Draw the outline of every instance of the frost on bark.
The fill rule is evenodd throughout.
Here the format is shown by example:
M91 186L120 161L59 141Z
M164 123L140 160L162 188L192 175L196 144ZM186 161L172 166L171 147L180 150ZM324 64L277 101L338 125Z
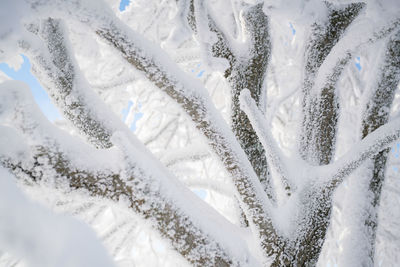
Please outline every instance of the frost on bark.
M80 94L76 80L81 78L75 77L78 75L76 70L77 66L70 57L70 53L65 45L65 34L60 21L52 19L48 19L43 21L40 25L30 25L30 30L39 35L45 41L50 57L47 57L43 54L39 54L28 46L26 52L31 53L36 63L33 68L33 72L37 75L63 113L83 134L92 143L97 147L102 148L108 148L112 146L110 139L111 132L96 116L84 102L84 95Z
M305 73L305 78L302 91L303 95L303 120L301 138L300 152L304 159L315 165L323 165L327 164L331 161L334 151L339 106L336 94L336 83L340 76L343 69L351 57L349 54L344 58L339 59L335 66L334 70L326 80L325 85L321 88L313 88L320 67L334 46L340 39L346 29L357 16L365 5L364 3L354 3L343 8L337 9L328 5L329 13L327 24L321 24L318 22L313 25L310 40L307 46Z
M143 218L149 220L164 238L168 239L176 250L190 262L196 266L238 266L244 263L235 262L229 254L211 237L206 234L187 216L176 206L163 197L161 193L153 191L148 181L143 181L147 177L132 176L144 171L136 170L127 170L122 176L118 173L110 173L106 171L93 172L89 170L79 169L70 164L69 160L59 151L54 151L44 147L36 147L33 162L29 165L2 159L2 165L12 170L16 176L29 182L39 183L46 177L57 175L54 179L60 184L67 183L70 189L86 192L89 196L104 198L116 202L123 201L133 211L143 216ZM146 184L144 188L139 185Z
M376 82L376 87L365 109L362 124L362 138L366 137L367 135L388 122L390 112L396 89L400 81L400 31L398 31L390 37L385 52L383 63L380 67L378 76ZM367 232L370 233L371 244L372 244L369 254L372 263L374 260L376 232L378 225L378 216L377 211L379 206L383 184L384 184L386 172L386 165L388 154L390 149L386 149L378 153L372 160L373 166L371 173L372 177L369 184L369 189L371 193L370 200L371 207L368 213L365 223L368 229Z
M339 40L346 29L357 16L364 7L364 3L355 3L339 9L328 5L329 14L327 24L314 23L311 35L307 48L306 56L305 77L302 91L303 95L303 119L301 135L300 153L305 160L314 165L325 165L330 163L335 150L335 143L337 122L339 111L339 106L336 94L336 84L351 55L347 54L344 58L338 60L331 73L326 79L323 88L314 88L315 79L322 64L332 49ZM317 262L330 221L332 204L332 190L325 187L322 191L310 190L310 194L315 196L310 198L310 203L306 205L301 221L300 234L296 242L293 262L297 264L292 266L313 266Z
M240 108L239 97L243 89L248 89L258 106L263 106L260 102L264 83L264 78L267 68L270 55L270 44L268 28L268 19L262 11L262 3L248 9L243 15L245 23L245 30L251 46L250 51L250 57L244 60L237 57L232 58L232 66L226 72L227 77L232 89L232 128L260 180L264 187L264 189L270 198L274 198L271 188L267 162L265 151L248 118Z
M355 3L339 9L328 6L329 14L327 23L322 25L315 22L307 48L306 55L305 78L302 91L303 95L303 117L301 136L300 153L305 160L312 164L319 165L325 165L330 163L335 149L336 128L339 109L336 93L336 84L343 69L351 57L347 55L336 63L332 73L327 78L322 88L313 88L318 71L325 59L346 29L364 7L364 3ZM299 236L295 242L295 251L291 262L295 262L293 266L313 266L317 262L330 221L332 204L332 190L327 188L321 190L310 190L309 202L304 208L304 213L300 222Z

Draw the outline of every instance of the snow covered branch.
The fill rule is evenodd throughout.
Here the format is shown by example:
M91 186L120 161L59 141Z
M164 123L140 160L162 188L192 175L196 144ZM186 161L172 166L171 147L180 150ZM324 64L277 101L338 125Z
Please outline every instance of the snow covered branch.
M110 124L106 125L104 121L120 121L116 118L105 120L104 116L106 112L100 113L108 109L88 88L88 84L82 76L70 50L65 31L60 20L49 19L45 20L39 25L29 25L30 30L39 35L44 41L45 48L37 48L25 41L21 45L25 52L33 61L33 71L45 87L50 95L64 114L87 138L91 143L100 148L107 148L112 146L110 139L113 127ZM93 102L96 102L95 107L100 107L94 109ZM92 106L86 103L92 101Z
M211 47L212 55L216 58L221 58L227 61L228 65L224 70L225 76L230 84L232 89L232 128L242 148L245 152L266 193L270 199L275 200L274 193L272 189L264 150L247 118L240 109L239 98L240 91L246 88L250 89L253 97L259 104L263 94L262 87L271 49L268 30L268 20L262 9L264 4L258 4L248 5L241 15L243 29L241 29L243 34L242 39L246 40L246 44L242 44L228 35L218 23L216 16L207 5L207 1L190 1L190 8L186 7L188 13L187 18L200 43L206 42L210 42L208 35L215 34L216 38ZM208 21L208 25L203 25L205 21ZM243 56L248 54L248 58Z
M387 147L398 138L399 130L399 120L398 118L388 123L389 117L389 113L394 97L395 92L400 80L400 30L392 35L388 42L384 59L380 67L379 76L375 83L373 92L366 109L363 114L362 131L362 141L352 149L341 159L336 163L334 163L334 169L339 170L333 177L333 183L339 183L348 174L360 165L365 159L370 158ZM384 169L384 164L378 169ZM374 190L377 194L380 190Z
M336 87L334 86L340 76L343 68L351 57L346 53L345 57L334 60L335 64L332 70L322 83L323 87L315 87L315 79L321 66L324 62L331 51L340 39L344 32L359 14L366 4L362 3L353 3L341 8L337 9L328 5L329 15L327 23L323 24L317 23L313 24L313 31L310 37L310 41L307 46L306 58L305 75L303 86L303 117L300 150L302 157L306 160L315 165L328 164L332 158L335 144L338 113L338 103L336 97Z
M207 5L205 1L190 1L190 12L188 15L189 23L194 25L193 29L198 37L200 43L210 41L207 37L208 32L216 35L216 40L212 45L211 49L213 57L225 59L229 65L224 69L225 75L232 88L232 127L235 134L247 156L270 199L275 199L268 175L268 170L264 150L258 139L247 118L240 110L239 95L242 89L246 88L250 89L253 97L259 103L263 96L262 87L271 49L268 30L268 20L262 10L263 4L258 4L248 5L241 15L243 29L241 29L243 34L242 39L246 40L246 44L242 44L228 35L218 23L216 16ZM204 21L208 21L208 25L203 25ZM248 58L243 56L248 54Z
M327 177L321 180L322 183L329 183L330 190L332 190L338 186L343 180L346 177L358 167L366 160L371 158L382 150L388 147L400 139L400 119L398 118L380 127L368 135L337 161L331 164L325 166L317 167L316 168L319 177Z
M84 169L77 169L59 152L51 152L41 146L35 155L33 164L30 168L23 165L7 162L3 164L14 172L18 176L27 176L38 183L42 178L52 173L57 175L57 183L67 183L70 189L85 192L92 196L99 197L126 204L132 210L147 219L160 234L171 242L172 246L190 262L198 266L211 265L222 265L222 266L256 264L252 259L235 259L236 252L231 251L230 241L236 244L244 243L237 236L231 236L229 241L225 238L229 235L210 233L206 232L211 229L219 229L218 231L232 227L226 225L220 230L221 224L229 224L216 218L208 219L207 228L197 222L200 220L205 221L204 215L199 214L203 212L209 216L217 215L213 211L206 209L204 204L196 206L196 196L192 196L191 207L186 207L197 211L189 214L173 202L165 198L165 194L158 192L156 185L149 185L148 181L144 182L145 176L130 177L132 169L122 175L115 173L103 173L99 172L93 173ZM244 247L241 247L243 255L249 254ZM38 172L34 169L41 169L45 171ZM143 172L143 170L135 170L134 172ZM198 205L202 200L197 200ZM217 225L211 225L218 221Z
M398 30L388 38L383 59L378 72L378 76L373 87L373 91L369 98L368 103L364 112L363 117L361 131L362 129L362 139L379 127L384 125L389 121L390 113L394 100L396 89L400 81L400 30ZM375 241L378 227L378 216L375 210L379 206L382 193L382 189L386 177L389 148L381 151L373 157L373 169L371 173L371 178L369 184L369 188L372 194L370 201L372 209L368 209L366 213L365 223L365 227L369 229L365 232L370 233L370 239ZM376 244L372 243L368 252L368 256L373 263L375 251Z
M281 177L281 181L284 185L284 187L288 194L290 195L291 188L295 189L293 186L293 178L289 176L289 172L284 157L281 153L270 131L266 127L266 123L264 117L258 108L255 102L251 97L249 90L242 90L240 97L241 109L245 112L248 117L260 140L264 147L270 164L275 168L277 172Z
M272 183L268 168L267 160L265 155L265 151L259 139L247 117L240 109L239 97L242 90L248 89L259 107L263 107L263 89L264 79L270 58L271 46L269 32L269 22L267 17L262 10L263 3L247 6L241 16L243 21L242 26L243 38L247 42L244 44L236 44L230 68L226 72L227 79L231 87L232 102L231 106L232 112L232 129L246 154L270 199L275 200L276 197L272 188Z

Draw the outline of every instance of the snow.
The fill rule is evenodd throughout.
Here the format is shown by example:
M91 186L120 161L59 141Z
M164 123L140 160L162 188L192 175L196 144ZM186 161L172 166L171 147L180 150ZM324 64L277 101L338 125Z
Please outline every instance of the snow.
M28 160L30 156L28 147L24 141L23 136L19 133L13 128L1 125L0 126L0 132L2 133L2 137L0 141L0 155L9 157L17 161L21 161Z
M0 71L0 82L3 82L10 79L6 74L3 73L5 72Z
M27 262L29 266L36 267L52 267L56 266L65 267L81 267L94 266L105 267L114 266L105 249L100 244L93 230L83 223L64 215L58 215L40 205L29 200L17 187L15 183L15 178L8 172L4 168L0 168L0 249L10 252L16 257L21 258Z
M323 2L316 0L307 1L297 0L290 0L276 1L264 0L264 12L272 18L281 21L288 22L292 21L297 25L302 25L300 26L309 25L317 21L323 21L327 18L328 12L326 6Z
M26 85L20 82L9 81L0 71L0 158L29 163L38 144L60 152L74 168L103 174L118 173L125 184L135 188L135 197L144 201L138 214L132 215L128 198L121 198L118 203L88 197L86 192L71 192L65 178L56 178L45 166L39 170L45 172L44 187L18 184L35 199L41 199L49 208L31 202L15 187L14 176L0 168L0 250L9 252L33 266L111 266L110 259L89 227L65 215L55 215L50 208L84 216L101 237L117 266L184 266L188 264L174 249L185 247L185 243L175 244L165 242L165 235L174 236L172 225L162 238L157 219L144 218L143 214L170 205L192 228L186 230L212 237L212 242L189 257L195 258L202 254L217 255L216 243L236 262L243 265L256 266L265 263L256 226L244 229L240 227L237 189L244 186L261 207L261 215L267 214L280 235L292 241L303 233L297 232L304 220L303 208L314 200L305 193L322 190L332 182L343 183L336 191L330 230L318 264L323 266L334 261L339 266L355 266L370 247L362 228L355 227L363 222L358 215L364 212L368 182L362 171L367 166L362 161L380 149L390 146L399 140L398 96L394 105L392 121L357 144L359 132L353 128L360 123L360 115L370 95L375 71L371 66L380 56L374 33L389 27L398 16L399 5L397 0L367 2L367 7L348 29L343 37L328 56L317 74L314 87L320 88L339 59L350 51L363 66L357 70L354 64L345 68L339 82L341 113L335 162L321 167L310 166L298 157L297 137L301 118L300 89L303 78L305 40L309 34L309 26L316 21L323 23L327 16L326 5L320 1L264 1L264 12L269 16L273 49L265 85L266 115L252 102L248 91L242 93L242 108L248 115L267 151L278 199L275 203L267 199L252 168L230 129L230 89L223 76L227 61L211 57L210 48L216 35L209 31L206 18L209 14L226 36L231 50L244 59L249 53L240 14L247 5L262 1L200 1L196 7L196 16L205 18L194 35L187 25L186 14L177 8L174 1L133 0L122 13L118 9L119 1L2 0L0 16L6 23L0 23L0 60L17 69L21 63L20 50L25 50L36 67L35 74L55 98L62 98L52 80L52 74L60 72L53 66L46 70L53 60L40 39L25 30L24 23L50 16L63 19L63 31L70 41L65 42L74 77L73 91L58 104L61 109L82 102L87 108L87 113L74 114L76 118L89 115L99 122L111 138L111 145L104 149L94 149L70 123L50 124L34 103ZM380 218L382 225L378 233L378 257L384 266L397 262L398 234L394 220L400 215L392 208L398 199L398 174L391 172L384 190ZM118 52L95 32L100 30L112 31L121 46ZM141 70L136 70L126 60L127 55L135 55ZM144 116L135 126L135 135L131 131L138 109ZM242 210L249 216L260 210L243 206ZM283 188L286 179L292 191L289 197ZM348 0L331 0L335 4L347 4ZM204 193L204 201L191 191ZM42 59L46 63L41 69L36 66ZM234 160L227 165L223 161L229 156ZM226 172L238 165L239 172ZM392 159L391 170L399 165ZM67 196L59 196L59 191Z
M2 19L2 23L0 23L0 47L3 47L0 51L0 62L9 61L11 66L17 66L15 58L17 54L17 50L18 46L17 43L21 33L24 32L21 22L22 18L28 14L28 10L22 1L18 0L17 1L11 0L4 0L2 3L3 6L0 11L0 16Z

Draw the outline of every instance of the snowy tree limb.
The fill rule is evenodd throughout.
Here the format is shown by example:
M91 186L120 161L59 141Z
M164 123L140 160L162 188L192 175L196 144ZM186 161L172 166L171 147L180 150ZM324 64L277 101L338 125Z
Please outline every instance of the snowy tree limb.
M371 132L384 125L388 122L390 112L397 87L400 82L400 31L397 31L389 40L387 46L384 61L381 67L377 82L376 88L368 104L363 117L362 128L362 137L366 136ZM375 251L375 242L378 223L378 216L376 209L379 205L381 197L382 188L386 174L386 165L389 149L387 149L382 151L374 157L374 168L372 174L372 178L369 185L369 188L373 195L371 200L372 212L368 212L369 215L365 223L370 229L372 243L371 250L369 253L370 258L374 263Z
M346 177L358 167L366 160L371 158L378 153L391 145L400 138L400 119L398 118L378 128L369 134L362 140L355 144L351 150L335 162L325 166L315 167L314 171L317 171L319 177L327 177L322 180L322 183L328 184L331 191L338 186L343 180Z
M258 108L256 103L252 98L248 90L244 90L241 92L240 99L241 107L248 117L260 140L264 147L270 164L275 168L277 172L281 177L281 181L284 185L284 187L288 194L290 195L291 188L296 189L293 185L293 178L289 176L288 168L283 156L280 151L270 131L266 127L266 123L262 114Z
M313 250L316 248L316 243L321 242L321 237L325 235L328 227L331 214L332 204L332 196L334 191L343 181L346 177L367 160L372 158L382 150L390 146L396 141L400 139L400 119L396 119L389 123L382 126L367 136L357 144L347 153L337 161L331 164L322 166L318 166L311 168L309 176L310 180L306 181L299 192L304 199L301 210L302 210L301 217L297 223L302 227L299 231L301 234L296 242L298 243L297 248L299 248L297 254L309 259ZM316 230L319 234L314 234Z
M219 1L178 1L178 18L188 22L178 24L170 17L176 13L175 1L164 1L159 5L156 0L135 2L140 8L150 4L149 10L156 11L144 31L170 51L170 43L179 40L180 50L185 50L187 45L197 45L198 49L193 54L201 50L209 56L210 79L193 80L165 53L126 25L138 22L129 14L142 12L133 5L120 17L128 22L123 23L115 17L116 5L111 9L100 1L27 0L26 8L32 15L17 20L27 22L33 17L51 17L59 19L45 19L42 23L29 25L28 29L44 41L43 47L26 35L27 41L20 42L33 64L35 72L65 115L97 149L80 142L41 121L26 99L10 83L0 86L1 105L0 110L1 133L0 146L0 159L20 177L52 183L55 189L77 191L85 196L92 195L118 202L146 219L178 252L195 265L266 265L272 259L272 266L313 266L317 263L331 220L333 192L346 176L376 153L381 153L375 159L376 174L372 177L370 185L374 195L370 203L375 205L371 215L376 213L384 176L385 154L379 150L386 147L399 137L398 119L388 124L389 106L395 92L386 89L398 84L398 59L384 66L389 71L377 70L379 82L366 105L362 129L364 135L370 134L339 161L331 163L335 150L335 139L342 136L337 130L339 109L338 84L343 71L354 54L354 49L391 34L398 26L392 21L371 27L369 33L354 39L350 36L368 16L375 16L375 12L363 7L368 3L341 4L336 1L326 2L310 9L310 2L294 1L294 5L305 7L296 16L311 12L328 11L326 19L316 15L318 22L313 24L305 56L298 65L305 65L305 79L297 85L303 89L303 127L300 132L303 161L290 162L281 153L267 127L263 124L265 95L263 87L267 84L273 93L282 89L278 86L269 86L264 80L271 51L269 26L275 27L270 32L285 42L287 35L275 31L278 23L294 10L282 12L273 1L229 1L233 9L238 6L240 12L223 11L224 19L239 22L235 29L227 27L212 11ZM111 111L90 88L74 59L74 53L85 58L89 55L71 49L65 28L59 18L85 24L85 29L97 34L95 42L104 41L140 74L166 94L184 111L229 173L238 202L244 213L251 229L240 229L231 225L198 199L163 166ZM217 73L225 70L225 77L231 88L233 121L231 129L216 109L203 84L217 86L224 80ZM154 133L150 140L152 148L160 149L159 137L166 128L170 135L183 124L188 131L187 118L157 126L160 131ZM291 192L283 201L275 201L274 174ZM303 47L295 40L302 36L303 24L298 24L298 36L291 24L293 36L288 48L301 52ZM104 239L109 240L120 225L119 238L128 227L126 218L105 232ZM396 17L396 12L385 12L384 8L397 6L384 4L380 12L391 15L390 20ZM257 260L251 257L247 245L256 247ZM376 217L371 216L364 222L372 228ZM75 40L83 38L77 30L70 29ZM87 211L86 205L72 207L79 213ZM251 233L251 241L244 243L241 235ZM392 54L398 57L397 45L392 45ZM384 24L383 30L377 36L374 31ZM277 64L283 63L278 54L274 52ZM107 58L103 58L95 63L108 64ZM232 231L241 231L229 238L227 233ZM210 183L213 189L221 190L216 183ZM194 176L185 180L193 186ZM269 174L269 166L279 171ZM232 229L219 231L218 226ZM284 125L287 118L279 116ZM207 255L207 249L213 250L212 255ZM353 42L347 47L345 39ZM355 88L344 81L342 85ZM196 36L192 38L189 31L195 32ZM220 101L218 92L214 100ZM107 97L115 94L109 90ZM263 11L271 14L268 19ZM166 23L160 21L168 16ZM30 146L25 147L24 138ZM171 159L185 159L178 156ZM92 218L98 218L99 211ZM345 105L350 101L343 99Z
M103 107L99 110L108 110L95 95L88 90L85 91L89 86L80 74L79 69L68 48L64 30L61 22L50 18L44 21L39 25L29 25L29 29L40 36L44 40L44 44L50 53L42 53L44 49L33 47L27 42L22 42L21 45L25 52L33 61L33 72L40 80L63 113L83 134L87 139L97 147L102 148L107 148L112 146L110 139L113 129L115 125L106 124L104 119L102 120L104 114L99 113L92 105L87 105L86 102L96 100L96 106ZM112 121L119 122L116 117Z
M247 88L258 106L263 106L262 101L264 78L270 58L271 48L268 19L262 9L264 4L258 4L247 7L242 13L243 23L243 33L248 42L243 49L248 56L244 57L238 52L234 53L231 59L230 68L228 68L225 74L231 87L232 101L232 128L243 149L246 153L263 186L265 191L271 200L276 200L276 194L272 188L272 184L264 149L253 127L245 114L241 111L239 98L241 91Z
M393 21L376 30L360 40L354 41L354 30L344 34L344 37L334 41L334 46L325 51L325 55L320 55L321 59L314 64L316 64L313 68L309 60L306 66L307 77L303 86L304 101L311 101L307 104L303 102L304 107L308 105L308 110L303 110L305 118L303 122L303 128L307 123L309 128L313 130L302 137L304 142L302 152L303 156L308 153L311 160L315 163L324 164L328 164L332 158L335 142L335 136L338 112L338 102L335 95L335 85L341 75L343 69L349 61L354 53L359 50L364 46L370 44L387 36L393 32L400 24L400 20L396 19ZM363 8L363 4L351 4L354 6L349 6L349 11L356 13L346 15L346 9L342 15L348 16L352 21ZM311 50L322 45L317 43L319 41L313 40L309 46ZM328 29L324 42L330 38L334 38L334 34L331 34ZM315 51L308 56L308 60L315 57ZM317 25L316 31L318 35L321 30ZM318 98L313 100L313 94L316 94ZM329 27L334 27L335 20ZM312 93L311 87L317 92ZM350 25L342 25L340 27L347 27ZM310 142L315 139L317 142ZM336 16L333 12L332 17ZM311 93L309 97L306 96Z
M336 9L328 5L329 13L328 22L324 25L314 23L313 30L307 48L306 56L305 77L303 85L303 117L300 147L300 153L304 159L315 165L327 164L331 161L334 150L338 112L338 103L336 99L335 86L333 86L337 81L345 64L349 61L349 54L335 62L335 66L332 73L329 74L327 83L322 87L314 88L315 80L319 69L333 48L340 39L344 32L364 7L365 3L353 3L339 9Z
M351 51L347 46L338 59L333 57L332 51L340 50L340 45L337 49L338 38L351 22L358 14L363 7L363 4L352 4L329 19L330 23L326 31L321 31L317 26L317 37L310 42L314 44L315 51L308 55L308 62L306 66L306 79L303 88L303 110L305 118L303 121L301 152L304 158L317 165L323 164L327 164L331 161L334 150L338 110L338 103L336 99L336 83L344 67L351 57ZM330 185L321 192L313 192L320 196L317 201L313 202L317 212L306 216L315 218L306 228L303 232L306 233L317 231L325 231L330 223L324 216L330 216L332 191L338 184L334 186ZM340 176L346 176L363 162L381 150L376 150L373 152L362 154L364 158L360 157L360 161L355 160L350 164L343 168L338 165ZM379 34L371 37L368 43L390 33L396 27L390 27L385 29ZM339 29L333 30L333 34L329 31L329 27L336 28L338 15L348 17L344 20L339 18L340 24ZM310 246L310 242L299 241L299 247L307 247L310 249L316 249L313 245ZM316 178L326 177L324 173L319 173ZM312 242L320 242L316 239ZM308 254L303 250L302 254ZM313 47L309 48L312 52Z
M28 176L32 180L38 182L48 174L44 171L39 173L34 170L38 168L51 172L52 175L57 174L58 183L66 182L69 186L71 190L85 190L89 195L109 199L118 202L125 202L130 208L150 221L163 237L169 240L174 248L184 257L190 262L196 266L238 266L247 265L247 263L238 261L227 251L225 251L224 245L213 239L211 235L205 233L193 220L193 216L186 214L175 205L166 199L163 199L163 194L153 192L147 185L144 189L133 185L138 183L137 178L129 177L127 181L118 174L108 173L93 173L87 170L77 169L69 163L62 153L58 151L52 152L43 147L39 147L34 157L33 165L29 168L22 164L9 162L2 162L6 167L12 170L16 175L21 177ZM47 161L47 165L42 163ZM238 240L235 242L244 242Z
M13 176L0 165L0 209L1 213L0 228L0 247L7 250L18 257L24 256L23 260L34 266L52 266L85 267L90 266L109 267L114 266L105 248L100 244L92 229L82 223L63 215L55 214L44 207L27 199L21 191L16 186ZM57 240L51 237L57 235ZM10 265L2 261L2 264Z
M388 40L382 62L379 68L377 80L373 84L373 91L370 96L366 107L363 114L363 118L361 128L362 138L364 138L373 131L386 124L389 120L389 116L395 93L400 80L400 31L394 34ZM375 252L378 223L378 214L377 210L379 206L382 192L382 187L384 183L387 171L387 159L389 147L376 154L371 160L372 169L364 175L369 175L369 190L371 195L366 202L369 202L363 214L364 226L360 226L370 242L368 249L364 249L364 256L370 262L375 262L376 257Z

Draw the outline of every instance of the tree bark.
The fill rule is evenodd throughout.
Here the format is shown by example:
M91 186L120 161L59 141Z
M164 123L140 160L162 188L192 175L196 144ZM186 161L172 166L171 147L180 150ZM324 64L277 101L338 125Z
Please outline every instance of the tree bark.
M127 203L128 207L148 221L183 257L195 266L246 266L248 263L235 260L229 252L211 236L203 231L192 218L172 202L164 197L162 193L153 190L149 179L143 170L128 170L122 176L118 173L112 173L100 170L96 172L83 169L78 169L71 165L67 157L59 151L53 151L44 147L38 147L34 150L33 163L29 165L2 159L1 164L12 171L17 177L39 183L45 177L54 177L56 183L63 185L67 184L72 191L77 190L86 193L91 196L104 198L116 202L122 202ZM133 176L132 173L141 173L141 176Z
M391 108L396 90L400 80L400 31L398 31L390 37L386 50L385 57L379 71L376 87L371 98L367 105L362 123L362 139L370 133L388 122ZM373 168L371 171L371 180L369 185L369 189L371 193L370 202L371 209L367 212L368 216L364 222L369 229L365 232L369 233L371 242L371 251L368 252L372 262L374 262L375 252L375 242L378 223L378 209L380 201L382 189L385 180L387 156L390 149L385 149L373 158Z
M336 9L328 5L329 13L328 21L326 25L314 24L311 38L307 46L305 73L305 79L303 85L303 118L301 134L300 153L305 160L314 165L327 165L331 160L334 152L337 122L339 107L336 94L336 83L340 77L342 70L351 57L350 55L338 61L334 71L327 80L323 88L313 88L318 71L325 59L351 23L358 15L365 5L364 3L352 3L343 8Z

